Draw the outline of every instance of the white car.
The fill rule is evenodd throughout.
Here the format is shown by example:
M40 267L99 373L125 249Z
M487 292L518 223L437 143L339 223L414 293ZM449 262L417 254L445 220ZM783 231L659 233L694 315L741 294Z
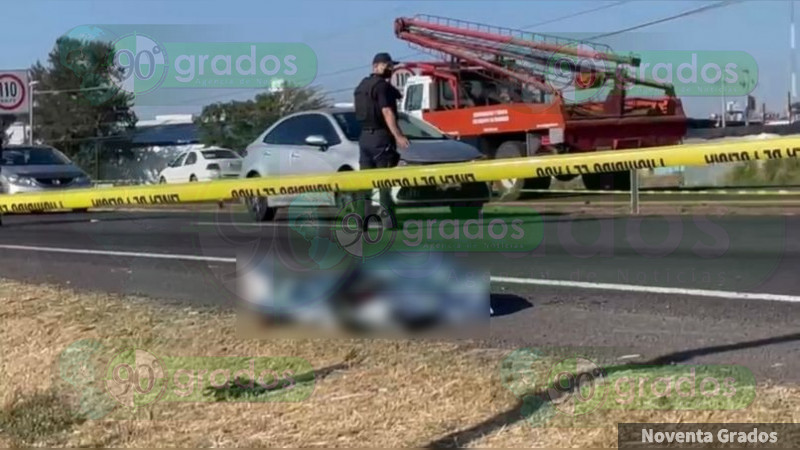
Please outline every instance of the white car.
M243 160L240 155L233 151L228 149L213 147L207 147L200 149L183 152L168 165L159 175L159 183L181 183L213 180L227 178L237 178L240 173Z
M359 169L359 150L358 141L361 130L352 107L338 107L329 109L301 112L284 117L260 135L247 147L241 177L276 177L293 174L330 173ZM447 137L424 122L401 112L398 116L399 125L411 145L400 152L401 158L399 165L408 165L465 162L484 158L475 147ZM418 187L397 187L391 189L391 206L465 206L479 208L490 200L490 191L487 183L454 183L453 185ZM301 194L272 196L249 200L247 204L252 217L257 221L268 221L274 219L277 208L293 206L344 206L353 198L351 193L315 195ZM379 202L379 190L373 190L373 199Z

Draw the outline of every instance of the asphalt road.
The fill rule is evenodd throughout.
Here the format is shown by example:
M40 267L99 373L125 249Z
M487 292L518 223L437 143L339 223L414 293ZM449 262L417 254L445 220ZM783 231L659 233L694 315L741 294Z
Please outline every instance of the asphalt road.
M694 364L718 363L747 365L760 381L797 382L800 378L800 285L797 270L800 265L800 218L789 216L764 217L688 216L637 218L600 218L522 213L501 218L532 224L525 230L533 246L521 251L471 253L464 257L488 270L494 278L492 302L498 315L492 319L490 345L508 347L571 347L575 353L600 354L604 362L670 362ZM251 247L257 242L283 239L292 222L282 219L270 226L255 226L241 213L180 212L132 212L6 216L0 234L0 277L61 284L80 289L147 296L157 300L211 306L230 304L234 289L233 272L237 246Z

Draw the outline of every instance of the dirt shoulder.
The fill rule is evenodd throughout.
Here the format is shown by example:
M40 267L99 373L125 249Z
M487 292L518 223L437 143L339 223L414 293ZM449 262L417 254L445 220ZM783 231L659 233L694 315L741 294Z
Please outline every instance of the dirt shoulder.
M249 340L238 335L234 316L220 312L157 306L143 299L76 292L62 288L0 281L0 316L3 320L0 343L5 352L0 363L0 446L203 447L213 446L288 447L329 446L337 447L458 446L501 447L615 447L617 422L784 422L800 420L800 405L790 400L800 393L796 387L759 386L754 402L744 409L732 411L607 411L597 416L591 426L560 428L533 425L521 413L522 405L500 372L509 351L486 349L470 344L380 340ZM107 393L87 389L93 382L75 358L94 341L115 350L130 345L160 356L181 357L300 357L313 367L313 374L296 374L297 384L314 387L307 398L295 401L263 401L257 392L251 401L242 401L234 389L221 396L206 392L195 402L141 402L135 411L109 399ZM100 405L110 405L115 408L93 419ZM100 356L106 362L114 357Z

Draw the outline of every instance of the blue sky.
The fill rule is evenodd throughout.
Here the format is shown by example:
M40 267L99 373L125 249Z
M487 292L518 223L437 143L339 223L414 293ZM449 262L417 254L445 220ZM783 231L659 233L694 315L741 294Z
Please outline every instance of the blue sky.
M523 27L614 2L610 1L544 1L522 0L421 1L345 0L306 1L254 0L93 0L30 0L4 2L0 39L5 43L1 68L26 68L38 59L45 59L57 37L80 24L185 24L197 27L208 41L251 42L304 42L312 47L318 58L317 83L337 101L350 101L350 89L363 75L373 54L378 51L390 51L396 58L413 54L406 43L395 38L392 26L394 18L425 13L513 28ZM759 66L759 81L753 94L771 110L783 110L789 85L790 62L789 5L787 1L753 0L600 40L618 51L673 50L739 50L751 54ZM605 10L547 24L528 30L559 35L582 33L597 34L622 29L715 2L705 1L633 1ZM196 113L207 102L252 98L254 90L193 90L190 96L166 106L136 106L140 118L148 118L157 113ZM704 117L720 108L720 98L685 97L684 102L690 116ZM363 69L340 72L363 65Z

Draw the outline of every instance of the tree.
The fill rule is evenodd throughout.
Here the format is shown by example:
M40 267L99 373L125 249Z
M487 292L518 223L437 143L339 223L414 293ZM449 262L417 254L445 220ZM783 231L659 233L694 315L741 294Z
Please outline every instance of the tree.
M201 142L206 145L213 145L240 151L244 148L263 131L283 116L299 111L323 108L330 105L329 100L315 88L286 86L279 91L257 94L253 100L241 101L233 101L225 103L215 103L204 107L201 114L195 121L199 129Z
M36 140L52 145L72 157L94 145L95 140L124 135L134 127L137 119L131 108L133 104L133 95L122 90L116 84L124 75L121 69L113 64L114 46L110 43L99 41L85 41L64 37L57 40L53 50L49 53L46 66L38 61L31 67L31 78L39 83L35 86L34 133Z

